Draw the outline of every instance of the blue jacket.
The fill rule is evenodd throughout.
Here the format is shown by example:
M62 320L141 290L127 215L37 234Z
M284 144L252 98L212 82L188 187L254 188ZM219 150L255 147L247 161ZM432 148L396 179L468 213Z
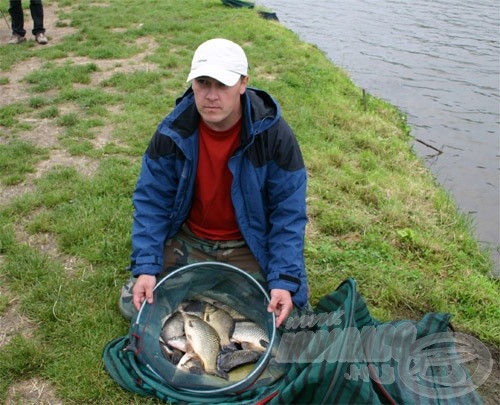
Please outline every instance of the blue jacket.
M257 89L248 88L242 98L243 112L241 145L229 160L229 167L233 176L231 195L238 224L243 237L266 275L269 289L285 289L291 291L294 304L302 308L308 301L308 289L303 255L306 220L306 191L307 175L299 146L291 129L282 117L279 104L267 93ZM175 235L188 217L193 196L198 157L198 125L200 117L195 105L192 90L190 87L177 101L174 109L159 125L143 157L141 172L133 195L134 213L132 232L132 272L134 276L145 274L157 275L162 269L164 242Z

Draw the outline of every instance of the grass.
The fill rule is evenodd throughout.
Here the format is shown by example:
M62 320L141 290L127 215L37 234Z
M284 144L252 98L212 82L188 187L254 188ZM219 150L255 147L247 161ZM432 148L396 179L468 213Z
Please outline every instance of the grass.
M27 43L20 46L2 46L0 65L0 86L11 86L10 73L32 57L40 60L40 68L23 76L24 98L0 106L0 168L2 191L27 183L34 185L28 192L4 203L0 209L0 315L14 308L30 320L32 334L19 333L0 348L0 399L5 399L11 384L37 377L52 384L59 398L68 403L155 403L120 390L104 371L100 356L105 343L128 332L128 326L117 310L118 289L126 279L130 252L131 196L139 170L141 157L156 127L184 89L192 53L200 41L221 35L244 45L251 64L251 85L268 90L280 102L285 116L299 139L309 173L308 206L309 220L305 252L313 303L348 277L354 277L372 313L379 320L416 319L430 311L452 312L455 327L493 344L500 344L500 312L498 282L488 276L492 265L474 237L471 224L411 150L411 139L405 117L396 109L373 96L364 101L362 92L314 46L301 42L296 35L279 24L262 20L254 10L232 9L215 0L149 1L147 7L138 0L78 1L54 0L45 2L45 7L58 6L58 27L71 27L73 32L43 48ZM49 123L58 135L57 148L40 146L28 137L40 122ZM35 178L38 165L48 160L56 149L84 163L80 166L56 165ZM58 28L49 26L48 37Z
M29 143L21 141L17 139L13 139L4 144L0 144L0 165L1 183L7 185L12 185L17 184L23 181L28 173L34 173L36 163L48 157L47 151L36 147Z

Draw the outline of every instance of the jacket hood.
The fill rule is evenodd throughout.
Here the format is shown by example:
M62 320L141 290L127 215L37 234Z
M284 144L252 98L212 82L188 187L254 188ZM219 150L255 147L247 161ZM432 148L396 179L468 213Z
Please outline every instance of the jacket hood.
M247 136L252 137L267 130L278 121L281 116L281 108L278 102L267 92L256 88L248 87L242 97L243 112L244 122L247 129ZM176 107L170 115L175 114L179 117L184 116L182 112L187 113L185 116L190 117L197 128L198 120L192 120L193 112L196 108L194 100L194 95L191 85L184 93L184 94L176 99ZM193 133L194 127L188 129L189 134ZM199 118L199 114L197 112L193 115ZM181 112L175 113L180 108ZM187 129L188 125L183 127Z

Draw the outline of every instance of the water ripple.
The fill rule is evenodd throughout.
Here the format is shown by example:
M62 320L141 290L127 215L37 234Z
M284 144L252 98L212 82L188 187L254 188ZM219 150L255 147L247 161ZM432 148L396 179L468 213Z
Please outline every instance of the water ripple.
M499 175L500 127L500 6L497 0L329 0L259 0L258 4L273 10L283 24L298 33L302 40L315 44L326 53L331 60L345 69L359 86L397 106L407 114L413 136L430 144L447 145L454 153L445 153L426 162L439 181L450 191L464 212L473 212L479 239L496 246L500 246L500 196L498 192ZM416 144L415 150L424 157L431 152ZM500 254L496 259L500 265Z

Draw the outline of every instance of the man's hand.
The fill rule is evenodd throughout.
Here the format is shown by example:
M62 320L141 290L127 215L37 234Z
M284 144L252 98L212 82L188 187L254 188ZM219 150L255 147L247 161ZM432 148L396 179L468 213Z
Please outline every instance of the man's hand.
M278 289L272 289L270 293L271 299L267 309L269 313L270 312L274 312L276 319L276 327L278 328L282 323L289 315L293 309L293 305L290 292L286 290Z
M136 281L134 285L132 290L133 294L133 304L138 311L145 299L149 304L153 304L153 290L156 284L156 277L152 275L144 275L139 276Z

